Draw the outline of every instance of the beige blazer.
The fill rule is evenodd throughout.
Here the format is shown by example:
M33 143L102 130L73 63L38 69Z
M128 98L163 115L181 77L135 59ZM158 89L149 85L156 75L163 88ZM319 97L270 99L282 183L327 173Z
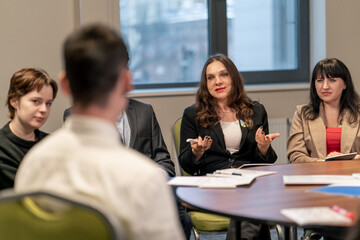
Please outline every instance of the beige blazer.
M306 162L314 162L321 159L325 159L327 154L326 141L326 128L324 118L324 110L322 105L320 106L319 117L313 120L306 120L301 112L301 108L305 105L299 105L294 115L288 140L287 145L288 152L287 153L288 158L291 163ZM348 121L350 115L348 111L345 111L343 116L341 138L341 153L360 152L360 138L359 125L360 115L358 121L350 125Z

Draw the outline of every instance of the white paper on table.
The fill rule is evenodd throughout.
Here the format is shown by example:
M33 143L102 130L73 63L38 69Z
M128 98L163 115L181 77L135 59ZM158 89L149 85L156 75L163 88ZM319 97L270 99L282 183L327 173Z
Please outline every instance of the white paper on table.
M356 178L350 175L285 175L284 174L283 179L284 184L289 185L302 185L321 184L333 184L346 182L357 181Z
M197 176L177 176L168 181L169 186L170 185L179 186L194 186L202 188L236 188L237 186L244 185L248 185L255 179L251 177L234 176L232 177L219 177Z
M310 225L320 225L341 226L348 226L353 224L353 221L349 218L341 214L334 211L329 207L310 207L308 208L295 208L283 209L279 212L285 216L297 223L299 226Z
M254 178L267 175L275 174L277 172L275 171L270 171L252 170L246 169L232 168L228 168L226 169L217 170L213 173L216 174L222 174L231 175L235 173L236 174L241 174L241 176L248 177L252 177Z

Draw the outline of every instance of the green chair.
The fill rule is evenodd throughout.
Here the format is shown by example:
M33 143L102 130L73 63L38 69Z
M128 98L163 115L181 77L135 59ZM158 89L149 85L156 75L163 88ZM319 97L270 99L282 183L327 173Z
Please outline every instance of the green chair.
M201 211L188 210L188 213L191 218L193 225L193 231L195 239L199 240L200 238L199 234L209 234L224 233L228 229L230 218L218 215L200 212ZM177 156L178 158L180 151L180 135L181 123L182 119L180 116L175 122L172 129L174 145L176 150ZM182 176L189 176L191 175L182 170L179 164L178 165Z
M92 206L75 201L52 194L43 192L36 192L21 194L12 193L0 194L0 239L3 240L51 240L86 240L93 240L98 239L107 240L124 239L120 230L120 224L113 222L114 218L109 217L108 214ZM45 209L45 205L49 206L49 204L54 205L61 206L62 210L56 211L51 211L50 208Z

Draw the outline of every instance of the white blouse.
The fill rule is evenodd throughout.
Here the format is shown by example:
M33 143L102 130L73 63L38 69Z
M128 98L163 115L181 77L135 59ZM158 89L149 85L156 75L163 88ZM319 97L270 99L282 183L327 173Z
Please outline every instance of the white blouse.
M237 152L239 149L240 144L242 136L242 133L240 128L240 124L238 120L233 122L226 122L221 120L220 122L224 137L226 149L232 154L235 152Z

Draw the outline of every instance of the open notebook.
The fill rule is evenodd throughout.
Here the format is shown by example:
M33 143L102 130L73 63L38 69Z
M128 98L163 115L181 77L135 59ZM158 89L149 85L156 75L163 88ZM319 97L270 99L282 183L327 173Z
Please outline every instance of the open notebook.
M228 169L216 170L213 174L208 174L205 176L178 176L171 179L168 182L169 185L180 186L194 186L202 188L235 188L239 186L249 185L258 177L277 173L273 171L263 171L243 169L233 168Z

